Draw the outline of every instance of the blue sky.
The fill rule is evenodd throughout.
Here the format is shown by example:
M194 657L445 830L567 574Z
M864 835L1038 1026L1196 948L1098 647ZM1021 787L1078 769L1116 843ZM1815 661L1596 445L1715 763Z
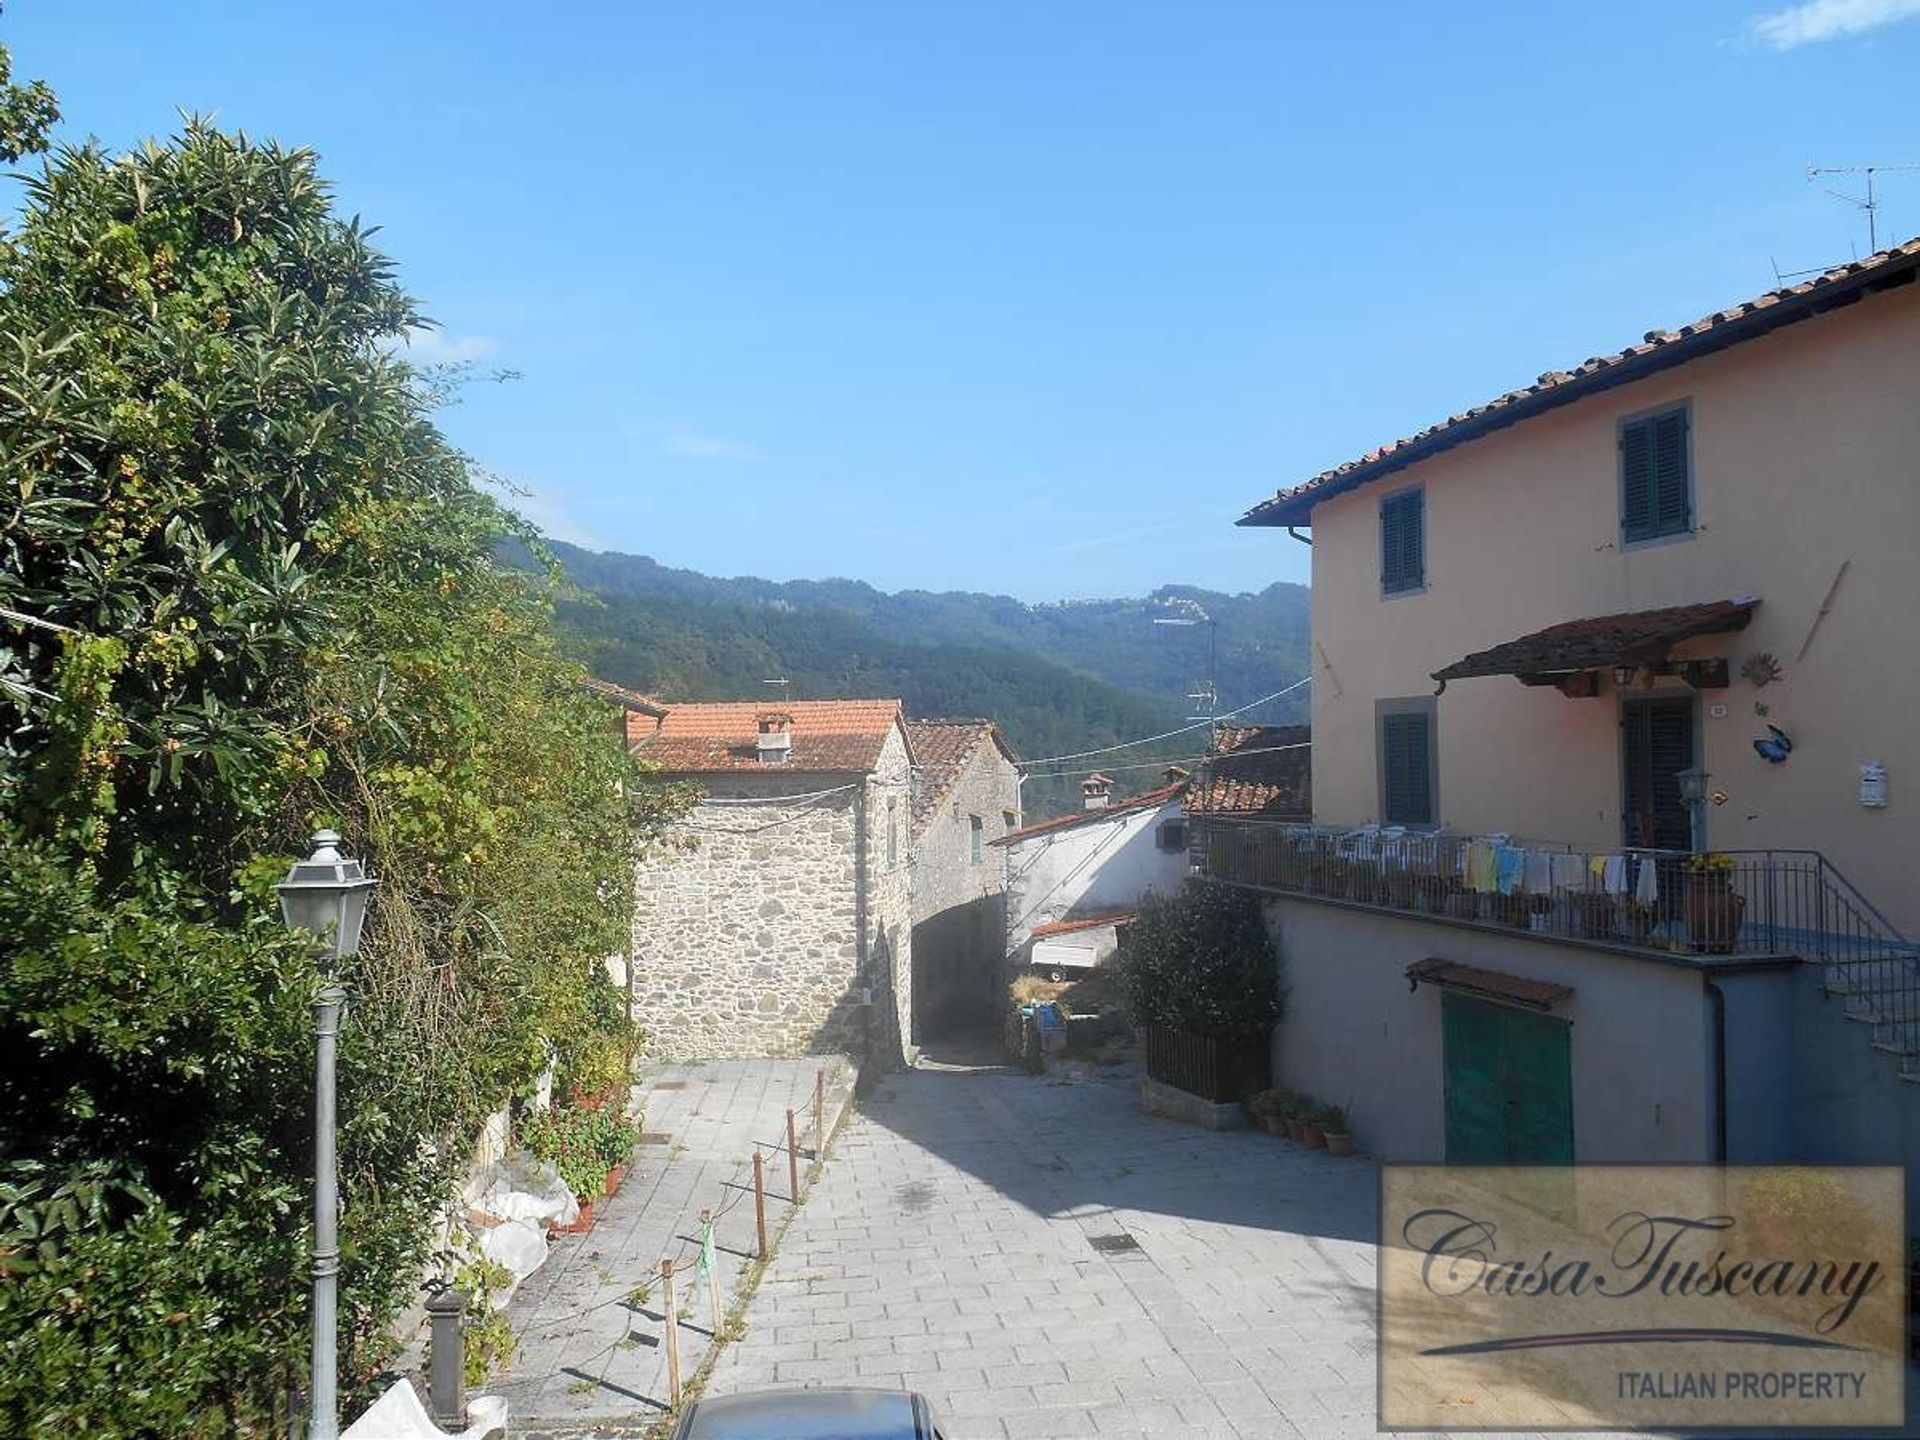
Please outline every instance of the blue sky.
M475 389L445 420L456 442L530 493L524 508L558 536L720 574L861 578L882 586L1003 591L1031 600L1136 593L1166 581L1237 590L1306 577L1306 552L1278 532L1234 530L1230 521L1263 495L1512 386L1771 286L1774 274L1864 254L1865 221L1804 176L1807 164L1920 161L1911 101L1920 62L1920 1L1306 6L1267 4L675 5L585 0L554 4L12 0L0 25L21 76L46 78L61 94L69 133L120 146L171 127L182 108L319 150L343 206L380 225L406 283L443 327L419 348L521 371L517 383ZM1920 234L1920 173L1882 177L1881 237Z

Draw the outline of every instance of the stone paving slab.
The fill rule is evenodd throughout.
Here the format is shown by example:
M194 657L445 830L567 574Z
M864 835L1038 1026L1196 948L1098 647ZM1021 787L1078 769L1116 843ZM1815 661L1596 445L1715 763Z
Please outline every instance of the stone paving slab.
M918 1389L930 1398L951 1440L1087 1436L1314 1437L1377 1434L1374 1277L1378 1174L1372 1163L1289 1146L1248 1131L1206 1132L1140 1113L1131 1084L1137 1072L1029 1075L922 1070L883 1078L839 1140L819 1187L795 1221L749 1308L747 1336L719 1356L709 1389L714 1394L778 1384L848 1383ZM1096 1250L1094 1238L1129 1235L1138 1249Z
M815 1075L826 1070L829 1132L851 1100L853 1070L838 1056L795 1060L732 1060L648 1068L634 1088L648 1134L667 1138L638 1148L632 1171L617 1198L597 1204L595 1226L585 1235L552 1237L549 1259L517 1290L507 1312L520 1343L512 1364L485 1390L507 1397L515 1432L663 1418L668 1414L666 1317L657 1271L663 1256L676 1260L681 1374L692 1378L713 1341L708 1288L695 1272L701 1209L714 1209L723 1313L730 1308L756 1243L750 1160L756 1143L764 1148L769 1233L776 1233L787 1212L786 1110L798 1110L803 1177L812 1155L811 1121ZM644 1305L631 1297L644 1282L652 1291Z

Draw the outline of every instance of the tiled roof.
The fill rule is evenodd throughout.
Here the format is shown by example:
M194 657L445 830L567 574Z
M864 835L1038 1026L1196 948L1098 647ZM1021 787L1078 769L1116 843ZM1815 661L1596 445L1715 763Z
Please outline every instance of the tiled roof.
M1012 844L1038 836L1066 830L1147 809L1155 809L1185 795L1190 783L1189 779L1181 778L1155 789L1133 796L1115 800L1107 806L1082 811L1035 823L988 842L996 846Z
M1542 674L1604 669L1623 664L1643 664L1663 662L1672 646L1689 637L1743 630L1759 600L1743 598L1568 621L1470 655L1432 674L1440 682L1476 676Z
M1508 425L1612 387L1624 384L1853 301L1870 292L1911 282L1920 268L1920 237L1857 262L1839 266L1803 283L1776 289L1673 330L1648 332L1641 343L1609 355L1591 357L1572 369L1545 373L1532 385L1508 393L1305 481L1251 508L1238 524L1258 526L1306 526L1315 504Z
M1191 814L1241 815L1256 814L1305 820L1312 816L1310 726L1223 727L1185 808Z
M1138 913L1130 908L1046 922L1034 926L1029 933L1032 939L1042 939L1065 934L1116 925L1132 920Z
M670 704L655 730L652 720L629 714L628 734L640 757L671 773L802 771L864 773L875 768L890 728L903 718L898 699L849 699L845 700L784 700L776 708L764 701ZM792 717L790 758L780 765L764 765L757 756L758 718L776 712Z
M582 688L605 699L626 710L657 718L662 717L667 713L664 703L653 697L592 677L585 677L579 682Z
M991 742L1010 762L1017 763L1017 758L991 721L980 719L909 720L906 726L918 773L912 819L912 834L917 839L950 793L980 745Z

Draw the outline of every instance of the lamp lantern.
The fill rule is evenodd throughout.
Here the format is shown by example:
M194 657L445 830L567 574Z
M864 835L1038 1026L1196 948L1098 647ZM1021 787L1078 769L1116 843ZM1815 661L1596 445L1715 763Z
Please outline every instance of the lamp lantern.
M314 833L312 856L291 866L286 880L277 885L283 920L289 929L309 931L320 939L328 957L348 957L356 953L371 891L377 882L366 876L360 861L342 856L339 850L340 836L328 828Z

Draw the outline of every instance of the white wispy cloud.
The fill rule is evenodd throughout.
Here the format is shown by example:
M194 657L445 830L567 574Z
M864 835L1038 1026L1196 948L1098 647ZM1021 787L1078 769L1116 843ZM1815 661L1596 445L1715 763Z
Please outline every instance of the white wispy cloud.
M396 353L413 363L425 365L462 363L480 360L498 352L503 347L497 339L480 335L452 336L440 330L426 327L416 327L409 330L400 343L394 347Z
M1805 3L1756 19L1750 28L1754 38L1772 49L1785 50L1858 34L1920 15L1920 0L1809 0Z
M758 459L760 454L752 447L742 442L725 437L690 433L679 433L667 437L662 446L664 453L675 458L703 460L731 460L738 461Z
M565 505L537 487L520 480L482 471L478 476L481 484L548 538L592 549L608 549L604 539L574 517Z
M1077 538L1061 542L1056 548L1065 552L1077 552L1104 548L1147 537L1165 535L1166 526L1145 526L1114 532Z

